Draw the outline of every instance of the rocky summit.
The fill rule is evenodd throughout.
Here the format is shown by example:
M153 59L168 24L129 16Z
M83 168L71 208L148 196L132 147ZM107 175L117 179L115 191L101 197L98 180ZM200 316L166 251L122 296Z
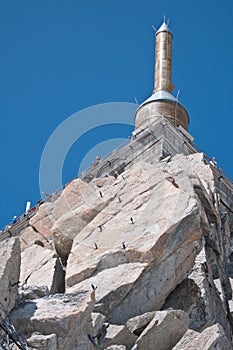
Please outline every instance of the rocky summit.
M219 168L214 157L210 159L196 147L188 129L190 119L186 109L172 93L174 88L172 81L172 45L173 35L164 17L164 22L156 32L154 89L152 95L138 106L134 117L135 129L127 142L113 151L105 159L97 155L91 167L57 191L45 195L33 208L29 209L0 232L0 349L15 350L177 350L232 350L233 320L233 183Z
M116 176L109 174L94 177L88 180L78 178L69 183L63 191L51 200L41 203L37 212L20 231L1 240L0 288L2 349L9 338L13 349L76 350L104 349L113 350L197 350L232 349L233 306L232 295L233 280L232 255L233 216L231 210L220 197L215 172L201 152L188 155L180 154L156 161L149 161L139 157Z

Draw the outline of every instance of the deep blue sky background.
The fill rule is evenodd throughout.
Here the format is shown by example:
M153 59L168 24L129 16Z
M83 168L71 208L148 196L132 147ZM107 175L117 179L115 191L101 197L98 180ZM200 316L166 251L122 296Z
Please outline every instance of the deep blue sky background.
M233 152L232 137L233 123L232 119L233 91L232 86L233 74L232 70L233 56L233 0L198 0L194 1L182 0L165 0L123 1L101 0L97 1L61 0L13 0L0 3L0 112L1 138L0 227L11 221L13 215L20 215L24 210L26 201L31 200L34 204L40 197L38 179L40 159L45 145L50 135L59 124L72 114L86 107L105 102L134 102L134 96L141 102L151 94L153 87L154 53L154 32L151 26L159 27L162 23L164 14L170 19L170 27L173 33L173 82L180 91L179 98L189 112L191 121L189 130L198 145L210 156L215 156L221 168L233 177L232 156ZM80 157L88 143L87 139L81 144L82 152L76 147L69 155L64 173L64 182L76 175ZM121 132L117 131L116 136L127 138L129 131L126 127ZM89 140L93 143L93 134Z

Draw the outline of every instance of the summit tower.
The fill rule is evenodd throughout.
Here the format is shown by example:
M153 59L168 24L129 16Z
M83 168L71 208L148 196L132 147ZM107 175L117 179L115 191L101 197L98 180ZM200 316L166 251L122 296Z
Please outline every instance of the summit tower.
M137 129L153 123L157 119L162 116L169 120L174 126L181 126L186 130L188 130L189 118L187 110L184 107L178 100L179 99L170 94L174 91L174 86L172 83L172 43L173 35L167 24L164 22L156 33L155 67L154 82L154 89L152 95L139 106L135 116L135 125Z

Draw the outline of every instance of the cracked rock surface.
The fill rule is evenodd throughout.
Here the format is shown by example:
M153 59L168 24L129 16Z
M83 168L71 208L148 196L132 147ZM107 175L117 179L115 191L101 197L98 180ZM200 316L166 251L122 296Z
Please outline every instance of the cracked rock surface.
M20 294L15 307L15 298L13 294L10 308L12 321L15 326L28 341L30 348L46 349L48 343L51 349L77 350L102 349L151 350L190 349L232 349L232 308L233 215L221 200L213 172L203 159L203 154L197 153L189 156L176 155L168 162L147 163L142 160L127 167L121 175L93 179L88 183L80 179L75 179L55 198L41 205L37 214L30 219L29 226L21 231L19 238L21 242L21 257L10 254L7 259L16 259L20 278ZM0 277L8 281L7 272L2 270ZM22 262L19 270L20 258Z

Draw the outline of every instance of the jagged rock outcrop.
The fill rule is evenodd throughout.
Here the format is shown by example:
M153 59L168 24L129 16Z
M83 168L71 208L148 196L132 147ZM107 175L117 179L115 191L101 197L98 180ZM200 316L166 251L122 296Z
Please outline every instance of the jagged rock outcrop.
M11 318L14 324L20 332L29 338L29 342L34 344L38 342L38 336L36 341L34 332L38 332L42 335L52 337L53 339L52 343L57 342L57 347L55 348L60 350L81 349L89 349L90 342L87 335L93 331L91 323L91 312L93 308L93 304L92 297L90 292L81 291L73 295L74 294L57 295L26 302L19 304L11 314ZM40 335L40 344L44 338Z
M201 331L214 323L219 323L224 327L226 334L230 337L231 333L231 329L226 311L226 305L220 297L219 292L215 285L213 278L211 274L211 270L208 266L207 259L204 248L203 248L201 252L197 255L195 264L189 276L182 281L169 296L163 306L164 310L170 307L175 308L179 308L189 313L189 328L197 331Z
M157 311L152 311L154 312L148 312L144 314L134 317L128 320L126 324L131 333L133 333L138 336L139 336L148 325L153 319L155 316Z
M145 349L150 350L154 350L156 345L156 350L163 350L172 349L186 332L188 324L188 316L185 312L178 310L168 310L166 311L160 311L156 312L153 318L140 335L137 340L135 348L139 350L143 350Z
M126 168L122 175L91 179L88 183L77 178L69 184L60 195L41 205L37 214L30 219L30 226L21 232L22 254L21 283L26 282L17 306L12 313L12 319L15 325L34 348L39 347L43 350L45 342L51 342L50 349L82 349L96 348L105 349L154 349L154 343L161 349L167 350L182 345L179 349L189 349L187 338L199 339L205 345L206 330L211 330L213 344L231 344L233 322L231 312L232 288L230 278L233 237L232 229L233 221L231 213L223 204L216 189L216 180L213 172L201 153L187 156L181 155L151 164L142 160ZM47 296L58 292L63 293Z
M19 278L20 276L20 265L21 261L20 250L20 242L18 237L14 238L9 238L6 240L0 241L0 349L8 349L8 345L17 340L19 344L23 344L22 339L18 333L15 329L9 317L9 313L14 307L17 302L18 298L18 286L20 282Z
M126 345L126 349L131 349L138 337L131 333L125 325L117 325L109 324L104 335L104 338L103 336L98 339L98 343L99 343L101 347L106 347L112 345L119 345L124 344L125 347Z
M98 214L93 221L76 235L68 262L66 276L67 291L86 287L92 283L98 286L95 299L106 307L106 292L111 296L113 288L117 294L117 289L121 287L115 299L114 308L100 311L110 316L110 322L122 324L132 317L151 310L159 310L168 295L183 278L193 265L197 252L198 242L203 234L201 224L206 218L199 203L190 178L187 173L187 169L183 171L179 169L179 173L174 180L169 181L176 176L162 168L145 163L140 163L141 172L130 169L124 173L124 179L116 179L114 190L123 201L113 200L106 209ZM143 268L134 275L135 263ZM177 171L177 165L182 166L182 162L175 162L173 171ZM127 248L122 250L122 241L126 242ZM94 249L94 242L97 242L98 249ZM122 290L123 285L128 285L127 289ZM97 230L100 224L103 231ZM133 225L130 221L131 216L134 221ZM136 278L133 284L131 282L132 278ZM103 188L104 194L108 190ZM111 273L105 273L107 269ZM173 185L175 180L177 186ZM115 284L119 282L119 286Z
M97 337L102 334L103 327L106 320L106 317L100 313L96 312L93 312L91 315L92 320L92 324L94 331L95 329L95 334L92 335L95 337Z
M0 315L5 318L8 313L14 308L16 299L18 294L18 286L19 282L21 257L20 252L20 244L18 238L11 238L7 240L0 242Z
M41 246L43 245L45 248L54 250L53 249L53 242L50 236L51 236L49 232L48 237L50 238L48 238L40 232L35 230L36 229L31 226L28 226L27 228L22 231L20 237L21 249L22 251L30 246L35 244L37 242L41 242ZM40 206L41 209L44 206ZM31 221L33 218L32 216Z
M28 344L31 348L40 350L41 349L53 350L57 350L58 347L57 342L57 338L56 334L44 335L41 334L37 332L36 332L32 334L30 338L26 339Z
M30 286L20 286L19 291L19 295L17 301L19 303L29 300L32 300L44 297L44 296L48 296L50 294L47 286L45 285L39 287L39 286L32 285Z
M63 267L58 257L54 253L54 252L38 245L31 245L22 252L22 257L20 277L21 282L22 286L35 286L39 287L46 286L49 294L62 293L65 291L64 280L64 274Z
M172 350L194 350L198 349L207 350L213 350L217 349L222 350L232 350L232 344L226 336L222 327L218 323L207 328L201 333L192 330L188 330L185 334Z

